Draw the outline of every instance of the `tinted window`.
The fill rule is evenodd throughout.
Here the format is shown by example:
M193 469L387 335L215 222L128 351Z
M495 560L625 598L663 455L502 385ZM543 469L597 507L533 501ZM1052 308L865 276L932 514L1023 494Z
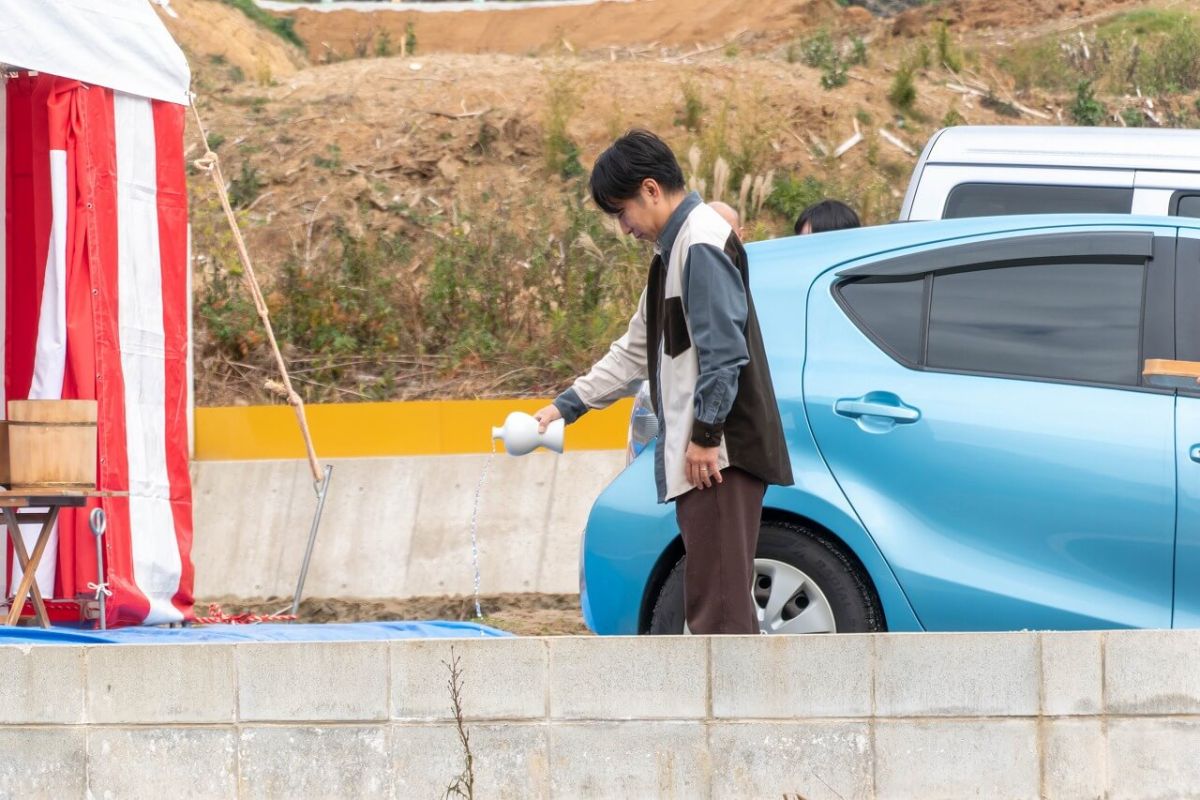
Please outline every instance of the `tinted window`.
M1173 212L1174 215L1185 217L1200 217L1200 195L1181 195L1176 198L1176 206Z
M1139 374L1139 346L1144 266L1113 264L1055 264L988 269L935 275L933 282L928 337L927 364L932 367L966 371L1064 379L1096 383L1137 385Z
M998 215L1064 213L1131 213L1133 190L1126 188L1006 184L966 183L956 186L949 194L944 213L944 218L957 218Z
M839 288L841 298L858 325L895 356L915 364L920 361L924 283L923 278L903 279L866 278L842 284Z

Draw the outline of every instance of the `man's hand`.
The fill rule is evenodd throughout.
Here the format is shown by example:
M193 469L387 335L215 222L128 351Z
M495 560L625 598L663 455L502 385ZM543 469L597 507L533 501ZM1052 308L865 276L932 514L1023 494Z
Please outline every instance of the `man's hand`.
M563 418L557 407L552 403L539 410L533 415L539 424L539 434L545 433L549 424L554 421Z
M714 482L722 484L723 480L718 469L719 447L703 447L693 442L689 442L685 455L685 469L687 480L694 486L700 489L709 488Z

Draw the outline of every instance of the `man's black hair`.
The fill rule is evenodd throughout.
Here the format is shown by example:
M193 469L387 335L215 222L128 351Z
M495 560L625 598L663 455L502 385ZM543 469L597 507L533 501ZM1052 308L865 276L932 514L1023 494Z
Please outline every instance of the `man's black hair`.
M825 200L811 205L802 211L795 224L794 229L795 234L800 235L804 226L808 222L811 233L818 233L828 231L860 227L861 223L859 217L853 209L844 203L836 200Z
M654 179L664 191L673 193L684 189L685 183L682 170L673 152L658 136L644 129L633 129L621 136L597 158L590 177L589 186L593 200L600 209L609 214L617 214L620 210L618 204L637 196L643 181L649 178Z

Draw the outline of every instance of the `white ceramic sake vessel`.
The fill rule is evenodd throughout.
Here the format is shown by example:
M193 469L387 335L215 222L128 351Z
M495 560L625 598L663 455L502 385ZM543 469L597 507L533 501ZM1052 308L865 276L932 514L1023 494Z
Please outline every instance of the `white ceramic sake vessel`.
M541 446L558 453L563 453L563 439L565 422L561 419L550 422L544 434L538 434L539 423L533 416L520 412L513 412L508 415L503 426L492 428L492 438L503 440L507 454L516 456L524 455Z

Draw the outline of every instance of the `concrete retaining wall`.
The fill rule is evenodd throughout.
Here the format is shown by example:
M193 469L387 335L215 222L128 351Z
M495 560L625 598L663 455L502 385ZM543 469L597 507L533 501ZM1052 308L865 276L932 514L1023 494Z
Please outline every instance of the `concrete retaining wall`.
M477 483L489 455L450 455L332 460L333 478L304 595L373 598L472 593L474 580L471 558L470 523ZM294 590L316 505L311 476L305 461L199 461L193 463L195 584L197 597L290 596ZM624 466L624 451L580 451L557 455L539 452L520 458L497 454L492 461L479 509L479 543L482 592L578 592L578 541L595 497Z
M575 638L344 643L0 648L0 797L439 797L462 765L445 686L452 645L464 671L464 701L479 797L880 798L1155 798L1200 796L1200 632L1113 632L1066 634L912 634L768 637Z

